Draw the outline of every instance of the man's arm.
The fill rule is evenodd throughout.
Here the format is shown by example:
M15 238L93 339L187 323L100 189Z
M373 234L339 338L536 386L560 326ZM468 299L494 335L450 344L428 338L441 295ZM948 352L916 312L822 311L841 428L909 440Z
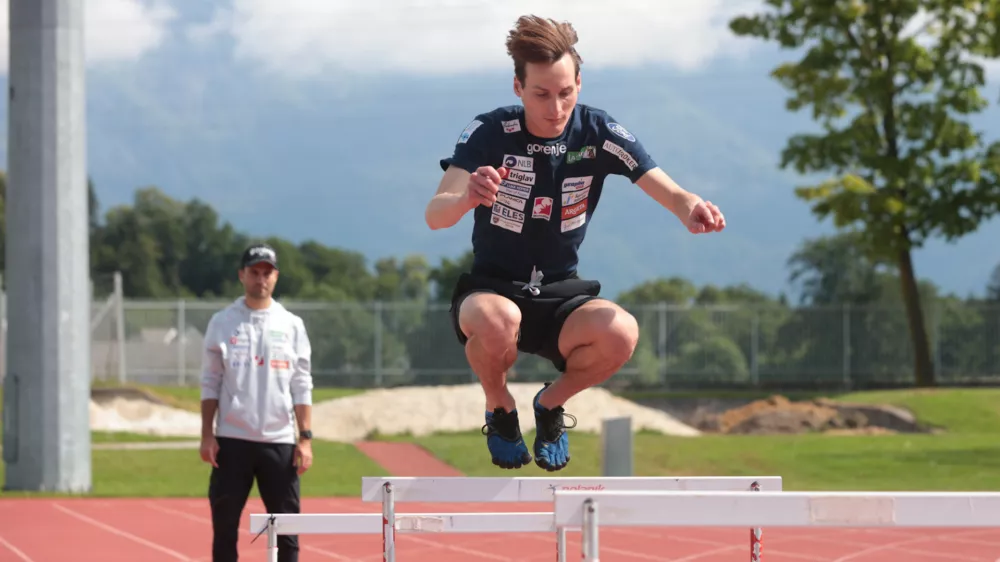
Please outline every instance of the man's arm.
M214 437L214 424L218 406L225 366L217 340L214 336L216 331L216 318L212 318L205 332L205 346L202 360L201 379L201 425L202 437Z
M299 432L311 430L311 412L313 383L311 373L311 344L303 322L300 317L297 321L297 327L295 337L295 352L296 358L290 383L290 387L295 415Z
M656 167L647 172L637 180L636 184L648 195L686 224L689 217L694 209L702 200L699 196L687 191L680 186L660 168Z
M475 206L467 195L467 188L471 174L466 170L456 166L449 166L439 184L437 191L428 204L425 213L425 221L432 230L448 228L458 223L465 214L475 207Z
M458 223L464 215L481 204L492 205L500 178L494 169L487 170L489 147L495 132L495 123L488 115L480 114L463 130L455 144L452 155L441 160L439 164L444 173L436 192L429 202L425 211L425 221L432 230L448 228Z

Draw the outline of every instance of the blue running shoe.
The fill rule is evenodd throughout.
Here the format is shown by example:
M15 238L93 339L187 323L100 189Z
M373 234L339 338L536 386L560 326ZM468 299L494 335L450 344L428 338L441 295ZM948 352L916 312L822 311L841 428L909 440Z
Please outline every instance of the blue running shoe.
M487 445L492 457L493 464L505 469L514 469L519 468L531 462L532 458L524 441L520 429L518 415L516 409L508 413L502 408L497 408L492 412L486 412L486 423L481 430L487 437Z
M548 471L552 472L560 470L566 466L570 460L569 443L564 417L571 419L573 423L569 428L576 427L576 417L565 413L563 407L559 406L551 409L545 409L537 403L542 393L551 383L546 383L533 400L536 425L536 434L533 448L536 465Z

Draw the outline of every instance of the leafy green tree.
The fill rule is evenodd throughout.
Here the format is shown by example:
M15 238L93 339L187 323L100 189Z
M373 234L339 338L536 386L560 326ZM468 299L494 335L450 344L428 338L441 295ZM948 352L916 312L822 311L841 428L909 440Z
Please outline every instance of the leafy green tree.
M800 60L780 65L771 74L792 94L785 105L793 112L809 107L822 132L793 136L782 153L781 167L792 167L800 173L826 173L832 178L816 186L798 188L797 195L810 203L818 218L832 217L836 227L855 227L865 250L897 266L912 344L916 383L921 387L935 384L930 348L911 253L932 236L953 240L977 229L984 219L996 213L1000 204L1000 142L986 147L981 135L968 124L968 118L988 106L980 91L984 84L984 71L977 59L1000 55L1000 0L864 0L765 0L766 12L733 19L729 25L736 35L772 41L787 49L805 49Z

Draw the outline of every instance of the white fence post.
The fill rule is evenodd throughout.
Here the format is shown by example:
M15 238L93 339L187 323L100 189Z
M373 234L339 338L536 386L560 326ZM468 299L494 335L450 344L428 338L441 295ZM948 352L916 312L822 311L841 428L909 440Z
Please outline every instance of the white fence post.
M116 335L118 355L118 378L120 383L123 384L127 381L125 321L123 289L123 284L121 272L116 271L114 274L114 298L116 313Z

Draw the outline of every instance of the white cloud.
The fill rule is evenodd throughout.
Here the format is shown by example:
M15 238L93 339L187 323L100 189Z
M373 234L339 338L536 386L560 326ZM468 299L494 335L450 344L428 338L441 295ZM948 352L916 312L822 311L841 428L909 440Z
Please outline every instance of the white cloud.
M176 17L176 13L166 0L82 0L84 4L84 27L85 54L88 64L95 64L134 60L160 45L167 36L169 22ZM0 72L7 73L9 60L9 0L0 0Z
M450 74L511 67L504 45L506 35L520 14L534 14L572 22L580 37L578 47L587 68L628 67L651 63L664 64L683 69L693 69L720 55L745 55L751 42L734 37L727 27L729 18L741 11L759 9L759 0L490 0L282 0L232 0L229 8L220 10L211 23L189 30L189 36L201 39L220 32L234 36L236 58L259 64L268 70L290 76L308 77L345 71L361 74L397 71L426 74Z

